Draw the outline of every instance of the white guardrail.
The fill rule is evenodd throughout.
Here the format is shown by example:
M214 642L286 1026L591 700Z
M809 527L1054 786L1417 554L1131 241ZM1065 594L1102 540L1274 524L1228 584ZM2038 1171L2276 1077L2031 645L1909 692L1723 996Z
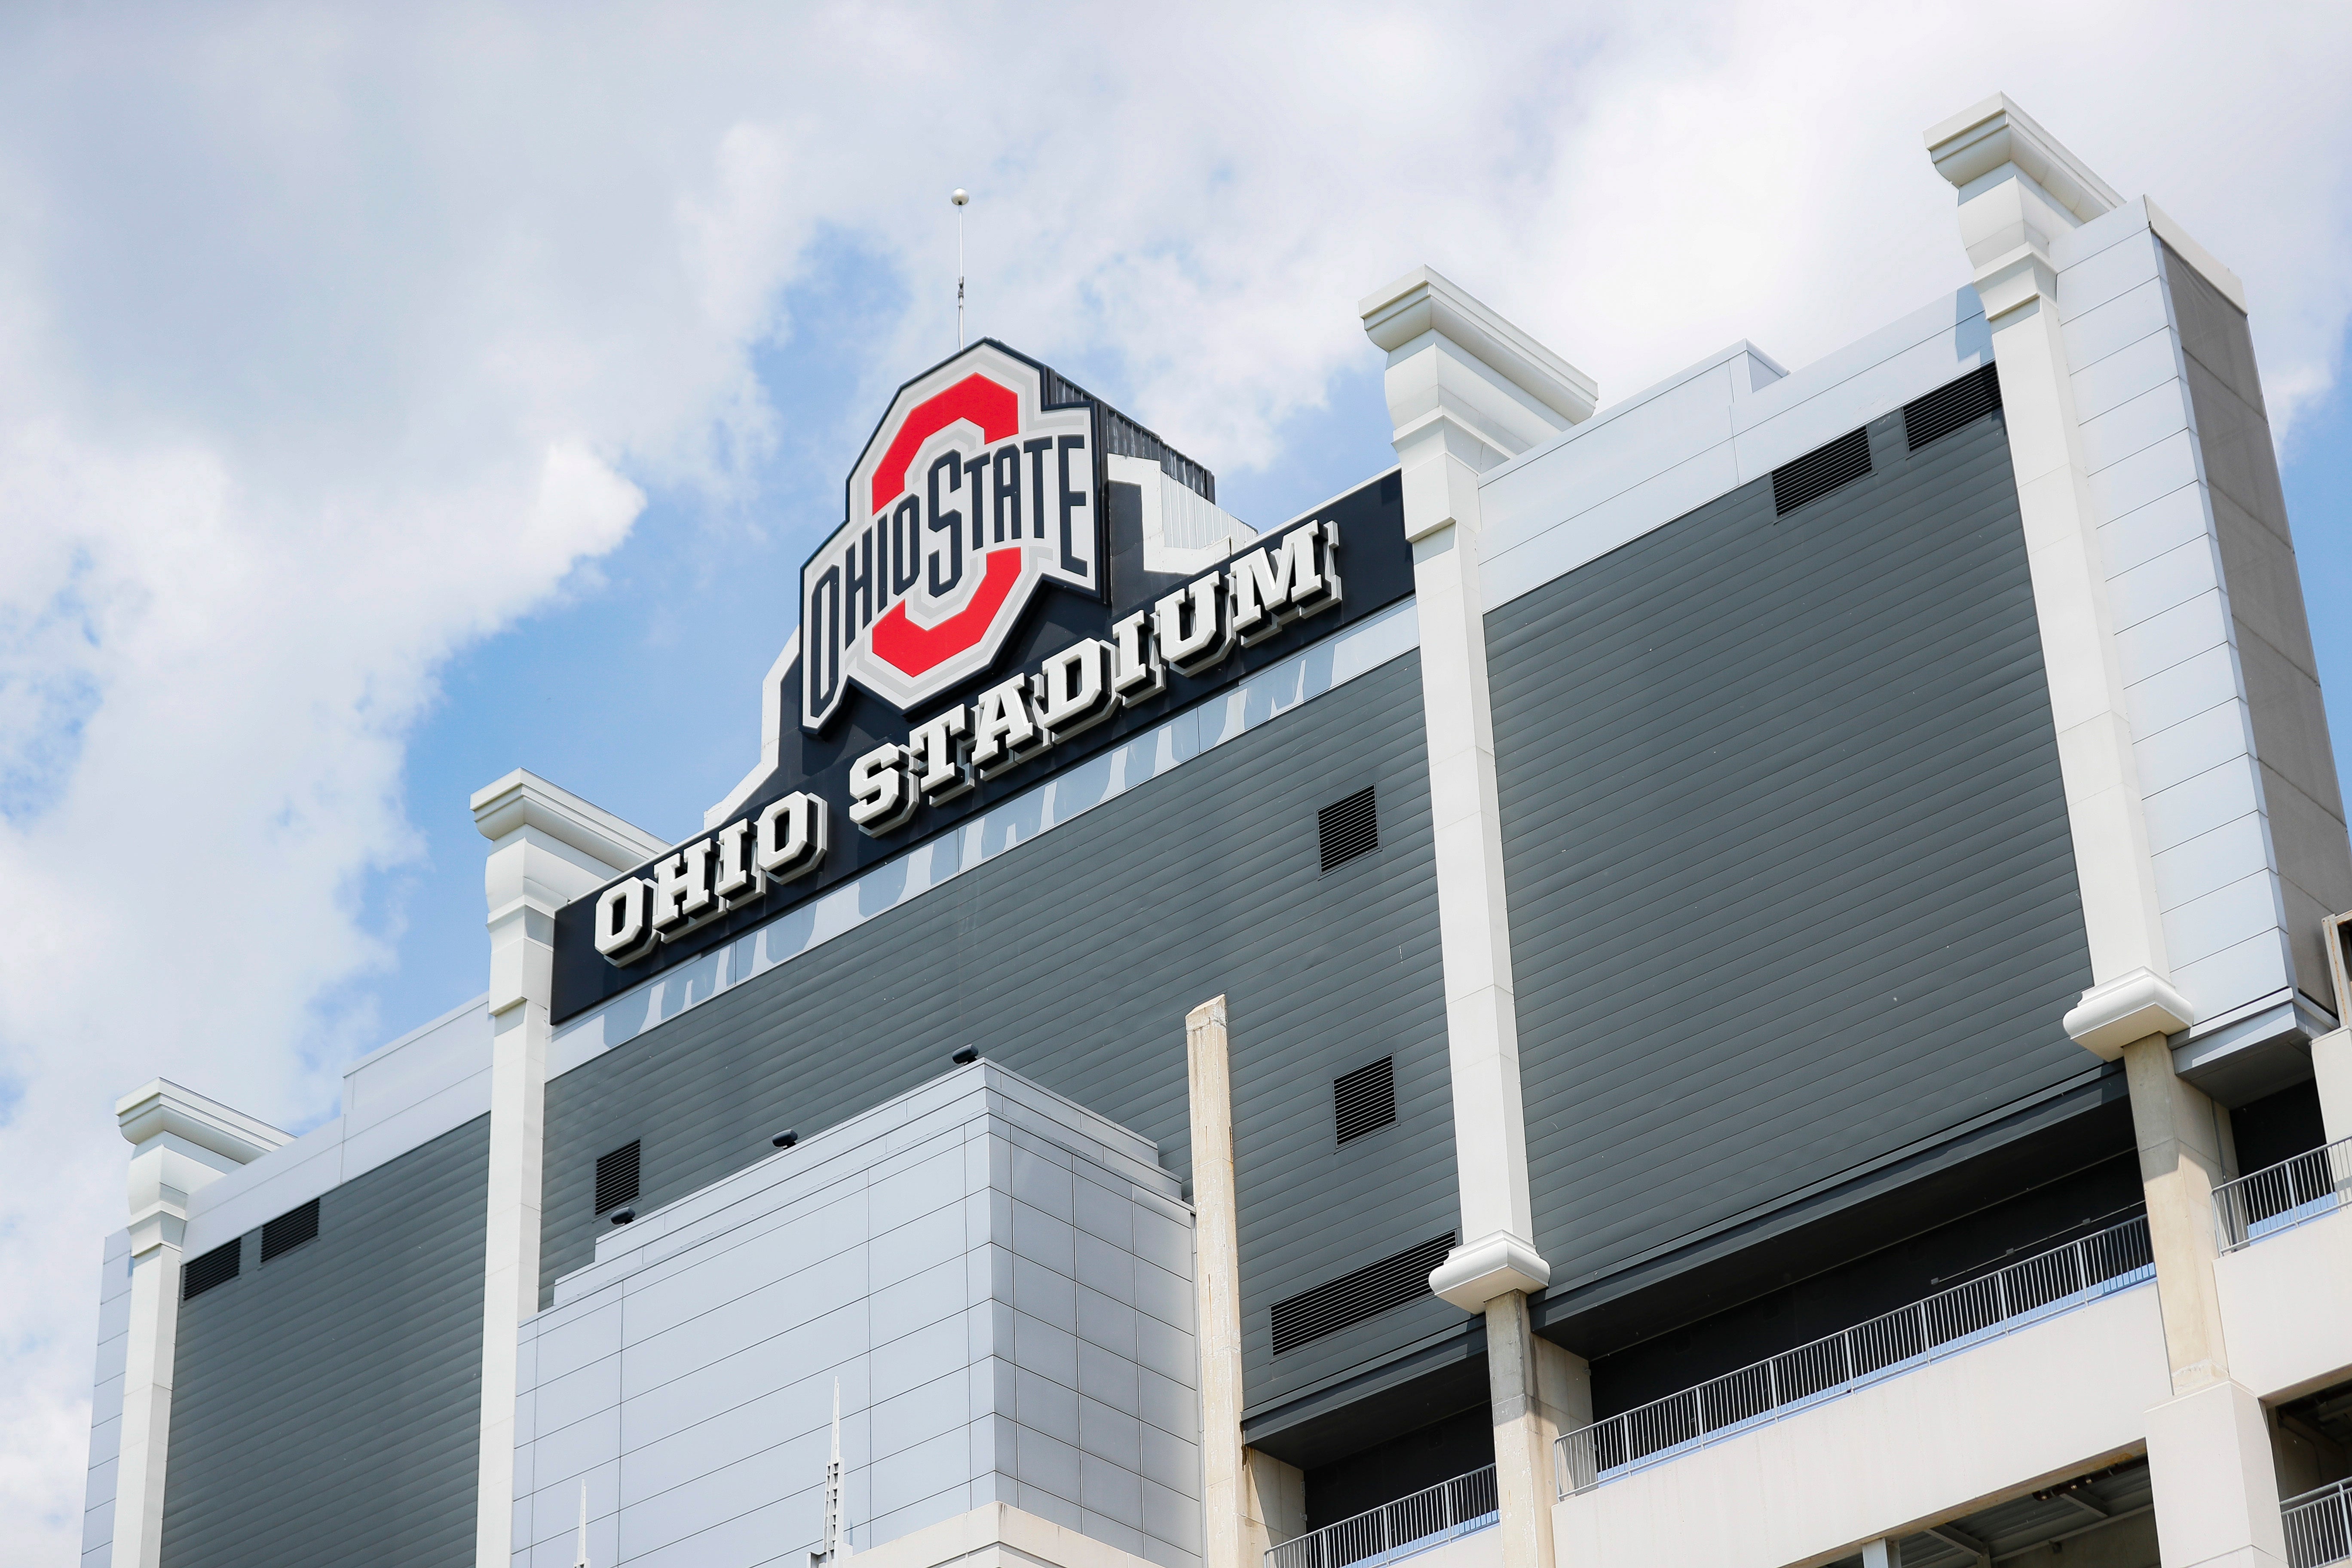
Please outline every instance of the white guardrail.
M1901 1373L2042 1319L2155 1278L2147 1220L2142 1215L2000 1269L1859 1325L1561 1436L1556 1445L1556 1483L1563 1497Z
M2284 1501L2281 1508L2290 1568L2317 1568L2352 1556L2352 1481L2339 1481Z
M2271 1234L2292 1227L2352 1203L2352 1138L2308 1152L2217 1187L2213 1191L2218 1246L2221 1252L2233 1251Z
M1265 1554L1265 1568L1346 1568L1380 1563L1496 1523L1498 1508L1495 1468L1491 1465L1275 1546Z

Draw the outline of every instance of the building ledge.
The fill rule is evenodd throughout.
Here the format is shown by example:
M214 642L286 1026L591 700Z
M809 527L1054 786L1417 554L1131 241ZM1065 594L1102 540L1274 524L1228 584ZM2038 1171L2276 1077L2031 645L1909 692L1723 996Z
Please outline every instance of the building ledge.
M2171 1396L2157 1291L2132 1288L1822 1403L1810 1405L1557 1502L1553 1510L1558 1556L1562 1563L1641 1562L1650 1568L1775 1568L1789 1563L1830 1561L1865 1542L1905 1533L2137 1452L2145 1441L2145 1411Z

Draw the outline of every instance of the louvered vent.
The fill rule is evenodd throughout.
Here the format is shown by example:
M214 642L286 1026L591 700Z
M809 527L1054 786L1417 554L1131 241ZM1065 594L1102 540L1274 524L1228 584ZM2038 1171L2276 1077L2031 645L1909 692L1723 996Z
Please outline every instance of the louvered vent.
M1446 1258L1455 1242L1451 1232L1272 1305L1273 1353L1279 1354L1431 1294L1427 1276Z
M1385 1058L1338 1078L1333 1086L1337 1142L1341 1145L1396 1121L1392 1058Z
M205 1291L236 1278L240 1269L241 1238L215 1248L187 1262L183 1268L183 1300L191 1300Z
M1906 405L1903 413L1908 450L1914 451L1971 423L2002 405L1996 365L1988 364L1978 371Z
M636 1200L639 1194L640 1142L634 1142L602 1156L597 1160L595 1184L595 1212L600 1215Z
M1783 515L1831 493L1872 472L1867 430L1859 428L1772 471L1776 515Z
M314 1199L266 1223L263 1228L259 1258L265 1263L290 1249L316 1238L319 1233L320 1202Z
M1321 869L1325 874L1349 860L1376 849L1379 845L1375 788L1370 785L1318 811Z

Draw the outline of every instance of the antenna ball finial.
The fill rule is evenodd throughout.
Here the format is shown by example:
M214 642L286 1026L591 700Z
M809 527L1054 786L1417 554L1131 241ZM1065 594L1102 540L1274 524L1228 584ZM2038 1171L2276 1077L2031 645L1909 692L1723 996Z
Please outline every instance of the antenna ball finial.
M970 199L968 192L961 188L957 188L951 194L950 199L953 205L960 207L966 205Z

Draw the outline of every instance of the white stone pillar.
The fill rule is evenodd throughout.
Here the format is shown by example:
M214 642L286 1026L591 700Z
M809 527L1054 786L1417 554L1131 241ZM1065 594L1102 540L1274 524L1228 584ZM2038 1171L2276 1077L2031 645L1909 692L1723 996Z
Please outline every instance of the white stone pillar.
M1559 1479L1554 1458L1554 1445L1560 1435L1587 1428L1593 1424L1590 1366L1586 1360L1539 1336L1534 1339L1538 1408L1542 1421L1544 1462L1556 1495Z
M2332 1144L2352 1137L2352 911L2329 916L2323 924L2323 937L2329 963L2334 999L2339 1028L2313 1041L2311 1047L2326 1140Z
M2311 1046L2316 1088L2320 1101L2325 1139L2330 1145L2352 1137L2352 1029L2340 1028L2314 1039Z
M1303 1470L1256 1448L1242 1447L1244 1563L1255 1565L1268 1549L1306 1532Z
M110 1562L114 1568L156 1568L159 1563L184 1235L189 1196L219 1177L289 1142L290 1135L171 1082L158 1079L125 1097L116 1106L119 1128L133 1147L128 1176L131 1290Z
M1186 1017L1189 1118L1195 1248L1196 1338L1199 1369L1204 1568L1255 1568L1265 1543L1253 1539L1250 1522L1262 1512L1248 1496L1239 1421L1244 1399L1238 1272L1237 1206L1234 1168L1229 1047L1225 998L1221 995L1193 1008Z
M493 1040L478 1498L477 1568L511 1568L516 1402L520 1323L539 1310L543 1098L551 1021L553 921L557 910L668 847L650 835L525 771L518 770L475 794L471 803L478 830L492 842L486 868Z
M1240 1420L1244 1399L1236 1190L1234 1168L1229 1038L1225 998L1221 995L1192 1009L1186 1018L1189 1120L1194 1212L1196 1320L1204 1533L1203 1568L1257 1568L1268 1548L1305 1531L1303 1473L1295 1467L1242 1444Z
M1927 131L1927 152L1959 196L1959 228L1992 337L2027 551L2094 981L2063 1022L2070 1036L2099 1057L2126 1063L2174 1399L2150 1413L2149 1455L2165 1568L2212 1562L2283 1562L2277 1492L2258 1401L2231 1379L2214 1274L2213 1185L2232 1173L2225 1114L2202 1092L2177 1077L2166 1037L2194 1023L2192 1006L2172 984L2098 530L2105 519L2091 489L2061 320L2053 241L2123 204L2120 196L2008 100L1999 95Z
M1958 189L1960 232L1993 338L2095 982L2065 1021L2073 1037L2110 1061L2136 1038L2187 1027L2189 1006L2170 983L2121 668L2096 531L2103 517L2092 493L2058 310L2051 241L2121 204L2121 198L2003 97L1995 97L1927 132L1936 169Z
M1412 546L1463 1242L1430 1277L1433 1289L1460 1309L1486 1316L1504 1556L1508 1568L1549 1568L1552 1560L1549 1466L1526 1294L1545 1285L1549 1270L1533 1241L1479 563L1479 475L1590 416L1597 399L1592 381L1433 271L1423 267L1364 300L1360 306L1367 334L1389 354L1384 381L1400 463L1406 534Z
M2284 1568L2287 1559L2270 1431L2260 1401L2242 1385L2222 1379L2156 1406L2147 1415L2147 1450L2162 1568Z

